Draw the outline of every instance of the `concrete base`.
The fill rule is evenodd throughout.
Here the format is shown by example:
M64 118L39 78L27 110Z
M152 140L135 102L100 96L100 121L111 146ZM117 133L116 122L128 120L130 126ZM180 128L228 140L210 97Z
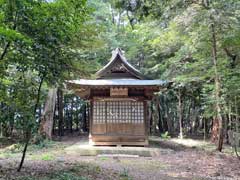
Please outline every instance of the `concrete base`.
M118 135L113 136L103 135L91 135L90 133L89 138L89 143L90 145L105 146L114 146L112 145L121 146L148 146L149 144L147 136L142 135L134 136L123 136Z
M87 144L84 144L80 142L66 148L65 151L68 154L72 154L82 156L94 156L102 154L118 155L136 155L146 157L154 157L159 156L162 152L159 148L139 147L129 147L109 146L95 146Z

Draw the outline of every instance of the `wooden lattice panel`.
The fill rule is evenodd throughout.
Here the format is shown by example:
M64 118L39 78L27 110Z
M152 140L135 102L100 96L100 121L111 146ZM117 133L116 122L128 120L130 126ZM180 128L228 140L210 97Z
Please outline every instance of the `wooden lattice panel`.
M96 100L93 104L93 123L96 124L105 124L105 102L97 101Z
M139 124L143 124L144 122L144 103L140 101L94 101L93 104L93 124L105 124L103 123L111 124L124 123Z

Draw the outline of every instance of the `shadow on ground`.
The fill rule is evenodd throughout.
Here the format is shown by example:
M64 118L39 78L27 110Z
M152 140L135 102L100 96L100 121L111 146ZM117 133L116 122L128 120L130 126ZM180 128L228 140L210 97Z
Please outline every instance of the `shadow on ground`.
M159 137L150 137L149 142L149 146L154 148L169 149L176 151L181 151L197 149L197 147L193 145L188 145L188 146L186 145L177 143L166 139L162 139Z

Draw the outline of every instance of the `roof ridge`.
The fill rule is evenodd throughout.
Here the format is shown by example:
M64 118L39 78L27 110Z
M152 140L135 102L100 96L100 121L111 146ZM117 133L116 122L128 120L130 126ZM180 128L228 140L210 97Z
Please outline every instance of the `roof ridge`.
M124 55L124 51L120 48L116 48L116 49L112 51L112 56L110 60L103 68L99 70L96 74L100 76L101 72L102 73L110 66L116 61L117 61L117 56L119 56L121 61L122 61L127 68L129 68L130 71L133 71L131 72L130 73L134 76L141 79L146 79L142 73L137 69L134 67L129 63Z

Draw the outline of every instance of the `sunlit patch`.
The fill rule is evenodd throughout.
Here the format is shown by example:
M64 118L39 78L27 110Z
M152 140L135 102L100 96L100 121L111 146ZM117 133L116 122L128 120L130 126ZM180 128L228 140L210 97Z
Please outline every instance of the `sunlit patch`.
M183 145L189 147L198 147L205 146L209 144L209 142L206 142L201 140L187 139L174 138L169 141L171 141L175 143Z

